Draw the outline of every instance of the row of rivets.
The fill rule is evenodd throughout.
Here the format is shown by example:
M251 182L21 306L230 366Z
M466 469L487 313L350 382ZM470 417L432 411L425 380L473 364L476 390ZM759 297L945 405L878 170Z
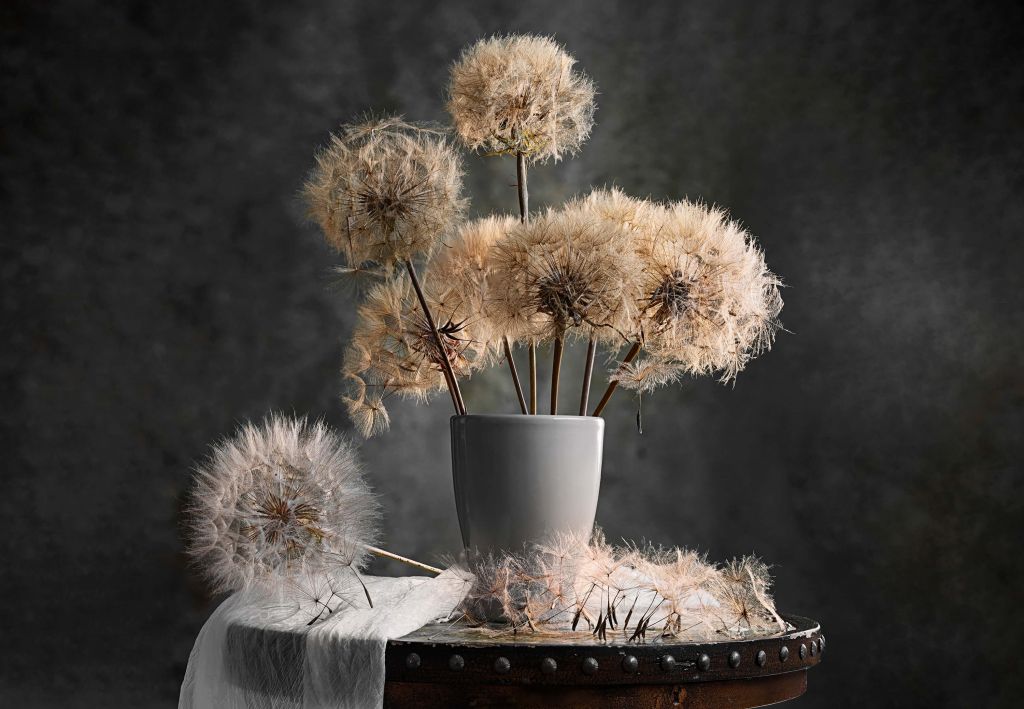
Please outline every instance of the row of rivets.
M801 660L807 659L808 650L812 657L825 650L825 638L821 637L817 640L812 640L809 645L801 643L798 650ZM626 655L622 661L622 670L628 673L636 673L639 668L639 661L634 655ZM592 675L598 671L599 663L595 658L587 657L582 662L581 669L585 674ZM669 672L675 670L677 663L673 655L664 655L658 660L662 671ZM465 666L465 659L456 653L449 658L448 666L451 671L462 671ZM511 668L511 662L505 657L498 657L494 664L494 670L500 674L507 674ZM551 657L542 659L541 669L544 674L554 674L558 668L556 661ZM408 654L405 659L406 668L411 670L418 669L421 665L421 658L416 652ZM697 662L697 667L702 671L708 671L711 666L711 657L706 654L701 654ZM741 654L734 650L728 655L728 665L735 670L741 663ZM765 667L767 660L767 653L763 650L759 650L754 661L760 667ZM779 658L783 663L788 659L790 652L788 647L784 645L779 650ZM691 667L693 663L685 663Z

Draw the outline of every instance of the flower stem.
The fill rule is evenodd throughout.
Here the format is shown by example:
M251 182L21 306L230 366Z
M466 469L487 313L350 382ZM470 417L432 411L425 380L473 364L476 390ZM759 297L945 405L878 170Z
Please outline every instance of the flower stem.
M592 335L589 340L580 402L579 415L585 417L588 406L589 393L596 353L596 341Z
M464 416L467 412L464 401L455 375L435 322L425 298L414 266L411 259L406 259L405 264L426 319L428 323L440 356L441 362L457 413Z
M537 370L536 347L536 342L531 340L528 347L529 358L530 394L530 414L537 414L537 405L538 401L537 392Z
M508 338L504 336L503 341L503 345L506 358L514 384L522 414L527 414L527 406L522 387L517 371L516 365L514 361L510 344Z
M591 416L599 416L604 409L618 385L618 381L614 380L609 383L605 392ZM641 343L634 343L630 350L620 363L619 368L630 363L637 355L641 348Z
M559 376L561 365L563 350L563 338L559 336L555 338L553 351L551 393L551 404L550 411L552 415L557 414Z
M389 559L400 562L415 568L438 575L442 573L442 569L437 568L393 553L370 545L365 546L366 551L376 556Z
M517 152L517 184L521 223L525 224L528 220L529 212L529 200L527 170L526 155L522 152Z

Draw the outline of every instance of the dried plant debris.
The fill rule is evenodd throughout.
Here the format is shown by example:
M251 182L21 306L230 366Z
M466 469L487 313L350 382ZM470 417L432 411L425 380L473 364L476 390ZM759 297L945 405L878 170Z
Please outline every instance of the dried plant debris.
M642 642L660 637L692 641L750 637L784 631L787 627L777 613L770 595L770 578L767 566L755 557L746 557L721 565L711 563L695 552L674 548L629 545L618 547L608 545L599 532L591 542L568 534L529 549L526 553L482 557L470 565L477 579L461 609L464 619L487 632L498 634L526 632L556 635L587 633L604 642Z
M550 38L526 35L508 35L481 40L466 49L451 68L448 105L457 135L468 148L492 155L523 153L532 161L558 160L565 154L575 154L589 136L593 123L595 89L593 83L585 76L573 69L575 60Z
M260 585L269 587L295 583L328 571L335 574L354 574L365 564L366 545L375 543L380 517L378 502L363 477L362 469L352 445L322 423L272 414L260 424L246 423L234 436L214 445L208 459L197 467L187 518L189 530L189 553L214 592L241 590Z

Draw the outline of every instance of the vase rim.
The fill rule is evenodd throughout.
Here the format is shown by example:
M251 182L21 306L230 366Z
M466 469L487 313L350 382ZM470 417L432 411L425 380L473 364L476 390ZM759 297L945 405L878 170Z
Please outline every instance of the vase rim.
M481 420L484 419L508 421L536 422L545 421L591 421L604 423L603 417L586 415L550 414L467 414L463 415L454 415L449 419L453 422L460 420L475 419Z

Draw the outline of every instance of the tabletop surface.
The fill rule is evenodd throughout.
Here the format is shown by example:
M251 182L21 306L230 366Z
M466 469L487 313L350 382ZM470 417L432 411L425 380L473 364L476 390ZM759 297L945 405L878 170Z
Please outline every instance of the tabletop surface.
M724 639L712 642L677 642L671 638L651 637L642 642L628 642L626 636L598 640L588 633L549 635L538 633L498 634L482 629L449 624L431 624L388 644L386 659L388 681L429 682L472 682L550 684L619 684L696 682L764 676L805 670L819 663L826 643L817 621L790 615L785 618L790 627L789 631L740 639Z
M387 643L385 706L393 709L447 707L579 707L611 709L649 707L755 707L782 702L802 695L807 689L807 670L820 662L826 644L817 621L793 615L784 617L790 629L773 635L708 642L678 642L670 638L653 637L639 643L611 636L604 642L586 633L558 636L529 633L497 635L483 630L448 624L428 625L405 637Z

